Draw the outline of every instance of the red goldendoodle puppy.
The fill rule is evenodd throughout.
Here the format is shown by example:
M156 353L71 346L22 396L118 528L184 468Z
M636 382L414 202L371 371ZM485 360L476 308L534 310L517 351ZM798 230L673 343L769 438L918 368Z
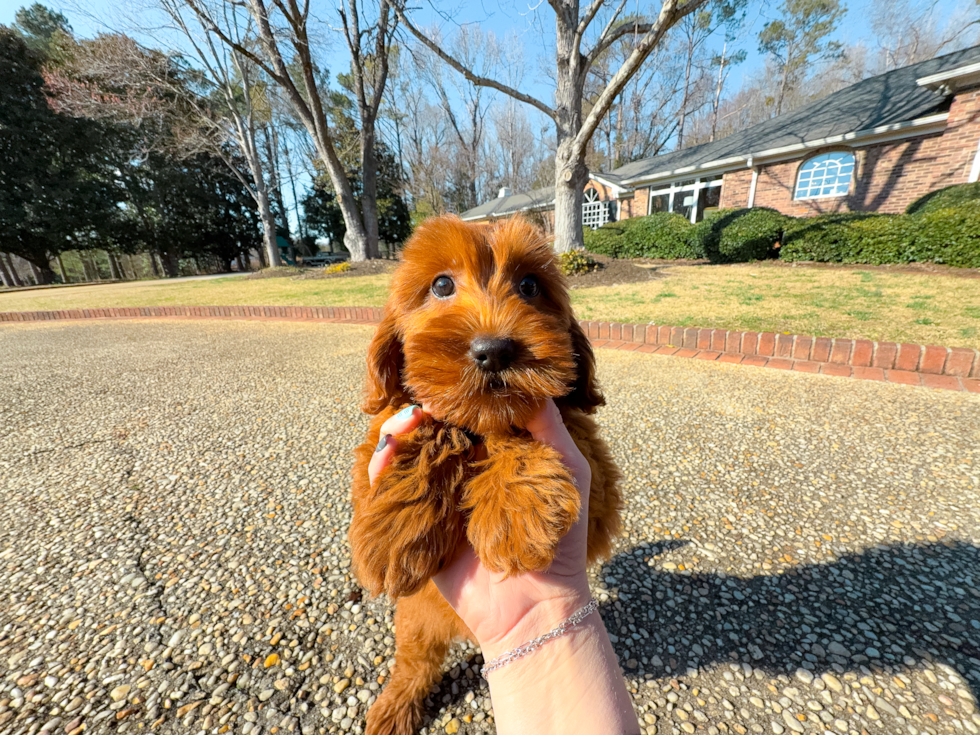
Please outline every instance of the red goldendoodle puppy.
M531 439L523 428L547 398L555 398L569 432L592 468L588 547L589 562L607 556L619 527L621 499L617 484L621 476L589 415L605 402L595 382L593 348L572 314L566 285L546 237L527 222L517 218L491 226L469 225L453 217L439 217L422 224L404 249L382 320L369 349L366 412L375 415L364 443L357 449L353 478L354 515L349 533L356 575L369 591L396 599L396 663L390 682L368 715L368 735L412 735L422 723L424 697L438 678L448 646L454 639L472 636L430 580L461 544L469 543L487 568L512 574L543 570L551 564L557 544L579 515L579 495L556 450ZM409 404L424 404L433 417L399 440L396 455L371 487L367 466L378 442L381 423Z

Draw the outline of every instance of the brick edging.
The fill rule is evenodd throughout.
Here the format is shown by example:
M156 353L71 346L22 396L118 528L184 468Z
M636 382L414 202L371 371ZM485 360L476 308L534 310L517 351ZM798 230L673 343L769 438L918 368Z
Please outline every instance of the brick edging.
M768 332L757 332L581 320L580 325L596 348L615 349L822 374L980 393L980 352L972 349L808 336ZM375 324L380 321L383 309L378 307L224 306L175 306L171 307L134 307L22 312L0 312L0 323L14 323L88 319L141 318L214 318L291 320Z

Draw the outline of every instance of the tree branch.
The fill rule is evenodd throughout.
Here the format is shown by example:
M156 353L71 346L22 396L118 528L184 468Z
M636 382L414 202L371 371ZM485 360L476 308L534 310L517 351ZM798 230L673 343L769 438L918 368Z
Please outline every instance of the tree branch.
M536 108L554 120L557 120L555 111L540 100L520 92L513 88L498 81L477 75L455 58L446 52L437 44L430 39L408 20L404 13L403 0L395 0L392 4L401 23L421 42L435 54L473 84L494 89Z
M689 0L680 8L678 4L679 0L665 0L658 17L627 59L606 86L593 106L576 135L572 144L573 156L584 156L587 145L597 127L625 86L649 55L658 45L667 31L679 20L706 4L707 0Z
M640 35L649 33L658 24L654 23L624 23L613 30L612 21L605 28L594 46L587 54L585 68L589 68L597 58L618 40L630 34Z
M576 36L581 38L584 34L600 8L604 5L605 0L593 0L580 21L576 30Z

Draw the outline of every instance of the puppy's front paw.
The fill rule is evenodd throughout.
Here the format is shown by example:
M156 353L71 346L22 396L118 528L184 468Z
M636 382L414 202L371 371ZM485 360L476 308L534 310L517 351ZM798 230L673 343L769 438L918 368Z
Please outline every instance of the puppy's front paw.
M466 476L465 463L470 454L471 444L462 432L426 424L398 439L397 449L390 464L357 502L349 533L356 573L360 582L375 595L384 593L393 598L412 595L424 585L461 541L463 533L461 515L457 508L459 494Z
M580 507L580 495L571 475L562 463L558 452L546 445L525 439L509 439L496 443L488 443L488 458L479 464L479 473L467 483L463 506L469 513L467 537L483 564L493 571L514 575L547 569L553 561L558 543L578 518Z

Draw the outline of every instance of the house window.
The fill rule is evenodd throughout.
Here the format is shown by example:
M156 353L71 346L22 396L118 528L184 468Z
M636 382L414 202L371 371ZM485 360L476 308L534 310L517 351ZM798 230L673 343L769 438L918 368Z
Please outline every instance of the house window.
M610 221L610 213L609 202L604 202L600 200L600 196L598 192L595 188L591 187L584 192L583 213L583 226L592 229L596 229Z
M719 207L723 177L718 176L675 182L662 189L650 190L648 197L648 214L663 212L671 212L682 215L693 223L700 221L703 217L706 209Z
M854 155L848 152L838 151L819 155L809 159L800 167L794 199L806 199L843 196L847 195L853 175L855 161Z
M651 195L649 207L650 214L668 211L670 199L670 195L668 192L667 194Z

